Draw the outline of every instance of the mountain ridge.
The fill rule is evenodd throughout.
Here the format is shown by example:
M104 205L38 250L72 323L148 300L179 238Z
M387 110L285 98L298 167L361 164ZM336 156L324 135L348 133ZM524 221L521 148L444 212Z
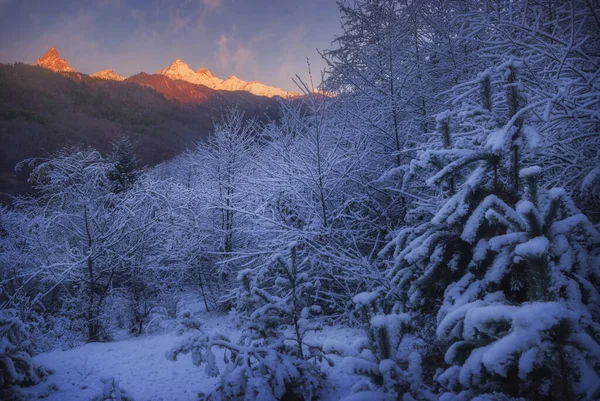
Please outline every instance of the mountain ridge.
M224 80L216 76L209 70L205 68L201 68L195 71L188 66L182 59L178 58L166 68L159 70L157 74L168 76L173 79L186 81L195 84L203 85L215 90L238 91L246 91L259 96L273 97L278 96L283 98L299 96L294 92L288 92L280 88L269 86L257 81L248 82L241 79L232 74L228 78Z
M206 68L200 68L195 71L188 66L182 59L177 58L166 68L159 70L156 74L165 76L173 80L178 80L197 85L202 85L211 89L219 91L241 91L248 92L257 96L269 97L269 98L277 96L284 98L296 97L300 95L294 92L289 92L282 89L264 84L258 81L246 81L239 78L232 74L226 79L222 79L214 75L211 71ZM49 69L56 72L81 74L71 67L66 59L60 58L57 48L53 46L41 57L36 61L34 65ZM104 70L98 71L89 75L90 77L108 80L123 81L127 78L114 72L112 67Z
M221 91L179 80L173 80L165 75L140 73L121 81L103 79L72 71L57 71L21 63L0 64L0 141L0 204L7 199L1 194L28 191L25 173L16 175L13 169L16 163L24 159L44 157L66 146L91 146L102 152L109 152L111 141L123 135L130 137L141 164L154 165L178 154L205 139L226 108L237 107L250 119L266 122L277 118L279 111L278 99L257 96L250 93Z

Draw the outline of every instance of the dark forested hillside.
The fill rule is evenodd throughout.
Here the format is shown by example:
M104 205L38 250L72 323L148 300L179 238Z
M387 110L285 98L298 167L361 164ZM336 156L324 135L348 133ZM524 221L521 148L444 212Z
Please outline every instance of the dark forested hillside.
M44 157L68 145L89 145L103 152L109 151L112 140L122 136L130 136L137 154L143 164L154 164L174 156L205 137L214 120L219 120L223 107L236 106L245 111L247 116L262 119L276 116L277 100L252 95L248 93L215 91L206 87L155 75L139 74L123 82L97 79L78 73L57 73L50 70L18 63L13 65L0 65L0 173L0 192L17 192L25 188L23 180L16 179L13 175L14 165L25 158Z

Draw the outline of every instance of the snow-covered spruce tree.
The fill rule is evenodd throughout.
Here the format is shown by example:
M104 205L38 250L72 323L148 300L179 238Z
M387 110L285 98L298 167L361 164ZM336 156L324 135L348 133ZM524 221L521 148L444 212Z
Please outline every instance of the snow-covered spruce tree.
M487 196L470 215L461 235L462 240L472 245L475 251L462 277L445 290L444 303L438 314L437 336L452 342L444 358L450 366L437 377L443 387L458 394L456 399L470 399L476 394L498 392L512 396L540 400L558 400L595 399L600 396L600 295L598 291L600 280L599 253L600 235L586 218L577 210L564 190L556 188L546 193L538 193L537 178L542 169L531 167L520 171L527 186L515 209L494 195Z
M522 157L539 144L539 135L523 121L528 109L522 95L514 91L518 86L517 70L519 63L510 59L506 64L482 72L472 81L459 85L456 102L461 102L455 109L439 114L437 120L436 141L431 141L431 146L438 148L425 151L411 166L412 179L420 179L425 172L438 171L426 181L429 186L437 188L440 196L446 197L431 218L415 225L400 229L389 244L380 252L381 256L392 255L389 277L397 289L399 299L407 309L415 308L429 317L436 313L441 304L444 288L461 277L460 267L468 265L473 253L472 247L460 238L460 234L469 215L488 194L493 193L510 204L515 204L519 187L518 170Z
M15 310L10 309L0 310L0 396L10 396L14 386L25 386L34 385L40 382L48 373L43 367L35 365L31 358L30 352L30 346L29 333L23 322L17 316Z
M323 348L324 352L339 355L344 358L342 364L343 368L350 373L363 376L364 380L358 381L352 388L353 394L347 397L350 400L402 400L406 401L421 400L437 400L436 396L431 392L423 382L419 341L413 334L412 320L410 314L394 311L388 314L384 313L383 300L383 289L377 291L361 293L355 296L356 311L364 323L366 337L357 341L352 348L348 345L329 341L325 343Z
M113 191L117 193L120 192L125 191L131 187L136 180L137 176L138 161L133 149L133 146L129 137L121 137L111 143L112 147L112 151L108 156L108 161L112 163L113 166L108 175L109 180L113 183Z
M488 70L472 82L460 86L467 89L456 112L440 116L440 126L448 139L442 149L426 152L420 159L419 165L440 170L427 182L440 186L449 197L430 221L400 231L382 254L393 250L393 262L389 270L390 278L397 284L403 308L432 317L437 314L437 337L440 342L450 344L444 358L447 366L435 376L445 392L443 400L469 400L487 394L488 399L502 399L509 397L549 400L595 397L600 357L598 315L598 233L584 216L574 207L564 190L538 191L539 168L520 169L521 164L532 159L531 149L539 142L539 137L528 123L526 114L534 106L527 104L518 79L519 63L511 60L498 68ZM448 121L453 117L459 122L453 126ZM440 364L433 359L433 368Z
M269 275L275 278L270 291L257 285L250 270L239 272L239 279L246 294L240 297L241 308L246 314L240 318L245 322L240 340L237 344L220 334L209 337L198 329L167 355L173 360L181 353L191 353L196 366L206 362L206 373L214 376L219 374L212 349L217 348L224 350L227 366L221 374L214 392L201 396L207 400L277 400L284 399L312 400L322 380L322 375L316 363L325 357L318 347L310 346L305 342L305 332L319 328L310 319L311 315L321 312L318 307L311 307L307 301L311 285L303 265L304 261L297 255L297 245L293 244L288 258L278 254L269 266Z

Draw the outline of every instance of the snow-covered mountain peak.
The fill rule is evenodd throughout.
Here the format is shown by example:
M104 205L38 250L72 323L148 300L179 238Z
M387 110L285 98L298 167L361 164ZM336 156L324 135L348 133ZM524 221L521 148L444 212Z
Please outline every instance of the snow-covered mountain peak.
M36 61L34 65L40 66L54 71L63 72L77 72L68 63L66 59L61 59L58 50L53 46L40 58Z
M283 97L296 95L287 92L279 88L272 87L256 81L248 82L232 74L225 80L214 75L211 71L206 68L201 68L195 71L186 63L181 58L177 58L166 68L158 71L157 74L162 75L174 80L180 80L199 85L203 85L211 89L227 91L243 91L251 93L255 95L268 97L279 96ZM58 51L56 47L51 47L41 58L36 61L35 65L50 69L59 72L77 72L68 63L66 59L61 59ZM111 69L106 69L94 73L90 75L91 77L110 80L122 81L126 78L116 73Z
M124 81L125 77L115 73L112 69L104 69L106 70L99 71L90 75L93 77L103 79L119 81Z
M158 74L167 76L172 79L185 81L196 84L200 84L205 85L205 78L195 72L181 59L177 58L170 66L165 69L159 70Z
M176 60L172 62L170 66L165 69L161 70L157 73L165 75L176 75L178 74L184 76L190 75L195 75L194 71L181 59L177 58Z
M170 68L183 67L183 68L188 67L189 69L189 67L182 59L178 58L177 59L176 58L172 64L171 64Z
M241 79L234 75L230 75L226 80L224 80L214 75L211 71L206 68L201 68L194 71L184 62L178 58L168 68L158 71L158 74L164 75L172 79L181 80L196 84L200 84L216 90L235 91L246 91L256 95L269 97L278 96L285 97L289 94L281 89L268 86L256 81L248 82Z
M52 46L42 57L43 58L58 58L60 57L58 51L56 47Z
M246 90L245 87L248 83L245 81L240 79L234 75L230 75L225 81L223 81L222 89L227 90L233 91L242 90Z

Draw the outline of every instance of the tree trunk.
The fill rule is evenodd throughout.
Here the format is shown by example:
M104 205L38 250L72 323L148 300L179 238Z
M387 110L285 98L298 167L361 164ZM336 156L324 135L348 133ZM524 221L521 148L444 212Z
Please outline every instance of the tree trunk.
M95 299L94 293L95 289L95 280L93 267L92 250L93 242L90 227L88 216L87 206L84 206L84 216L87 240L87 248L88 252L87 263L87 269L89 285L89 301L87 314L88 336L88 342L98 341L98 334L99 330L97 320L96 322Z

